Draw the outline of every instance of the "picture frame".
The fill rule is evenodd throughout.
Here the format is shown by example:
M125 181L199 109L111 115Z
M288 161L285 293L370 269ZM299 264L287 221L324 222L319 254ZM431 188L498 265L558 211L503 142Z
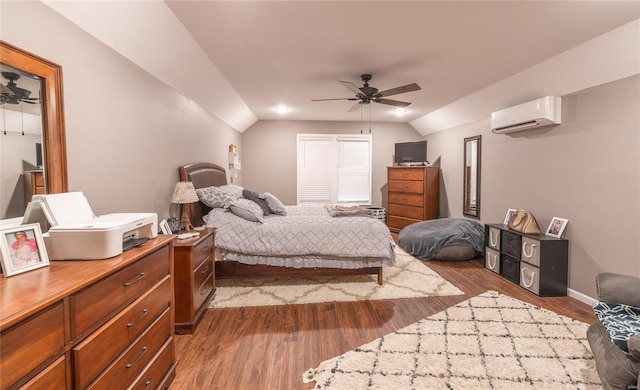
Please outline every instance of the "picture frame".
M169 224L166 219L164 219L159 223L162 234L168 235L173 234L172 230Z
M49 266L49 261L40 226L38 223L34 223L8 228L0 229L0 261L5 278L11 276L39 268Z
M553 217L548 227L545 232L545 235L557 238L561 238L564 231L569 221L566 219L557 217Z
M504 225L508 225L509 221L512 219L515 214L517 210L515 209L508 209L503 222Z

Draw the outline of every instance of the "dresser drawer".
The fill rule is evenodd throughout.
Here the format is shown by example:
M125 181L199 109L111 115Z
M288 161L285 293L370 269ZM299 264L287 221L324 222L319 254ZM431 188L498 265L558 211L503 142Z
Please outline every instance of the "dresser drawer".
M174 371L170 369L174 362L174 343L173 338L165 343L159 352L147 366L143 372L128 389L142 390L153 389L157 389L161 385L171 381L166 381L165 375L175 375Z
M170 252L169 246L165 246L114 274L70 297L71 327L72 338L76 337L102 321L111 313L128 302L131 302L169 273L169 264Z
M5 389L27 374L38 366L62 351L65 344L63 306L61 302L14 326L7 329L0 334L0 388Z
M20 390L30 390L53 389L66 389L66 382L65 355L61 357L42 371L36 376L24 385L20 387Z
M194 275L196 279L194 285L197 290L193 292L194 311L198 311L205 302L209 296L214 287L213 278L213 261L208 261L203 263L200 270L199 268L195 275Z
M170 276L166 276L164 280L123 310L73 349L73 353L75 373L75 388L84 388L88 385L139 335L168 307L170 307L172 293Z
M522 260L537 266L541 265L540 264L540 252L541 246L539 241L532 238L523 236L522 239L521 261Z
M420 181L412 181L392 180L388 180L388 192L405 192L419 194L424 194L424 182Z
M424 205L424 197L419 194L397 193L388 193L388 204L394 204L414 206L422 208Z
M388 169L388 180L401 180L420 181L424 180L424 170L421 168L400 168L396 169Z
M201 242L196 245L192 248L193 263L194 270L200 266L205 259L213 257L214 239L214 235L210 235L205 239Z
M33 174L32 179L33 177L33 183L35 187L40 187L44 188L44 177L42 173L36 173L38 174Z
M194 272L194 280L193 293L201 289L202 286L209 282L213 288L213 279L212 275L214 266L213 259L210 257L207 261L203 262Z
M496 273L500 274L500 253L495 250L486 246L485 251L485 267L490 270Z
M419 220L423 220L424 210L425 209L418 207L402 205L390 204L388 206L387 214L390 215L410 218Z
M411 224L418 222L421 220L398 217L389 215L387 217L387 224L390 229L399 230Z
M106 390L117 389L123 389L135 380L158 351L160 350L164 343L172 337L172 329L170 320L171 312L168 307L162 314L135 342L130 345L124 353L120 355L98 379L91 384L90 389L95 390L102 389Z
M535 293L535 294L539 294L539 279L540 273L538 268L525 263L521 263L520 278L520 286L521 286Z

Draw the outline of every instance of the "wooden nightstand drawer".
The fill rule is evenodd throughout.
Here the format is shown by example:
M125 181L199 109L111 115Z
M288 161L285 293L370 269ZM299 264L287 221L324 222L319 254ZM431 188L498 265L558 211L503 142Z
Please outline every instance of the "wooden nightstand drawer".
M213 258L214 237L213 235L209 235L195 245L192 249L192 255L194 259L194 265L193 263L194 270L199 267L202 262L209 257Z
M75 384L76 388L84 388L91 383L110 362L115 358L163 312L170 305L171 289L171 280L168 275L164 280L116 316L88 338L73 349L74 364L76 373Z
M76 337L101 321L109 314L126 303L135 299L169 273L169 264L166 260L169 256L169 247L163 247L137 262L130 265L119 272L101 281L70 297L72 337Z
M212 275L214 270L214 263L212 258L209 258L198 267L194 272L194 293L199 290L202 285L208 282L213 286L213 279Z
M5 389L57 353L62 351L65 344L64 333L63 303L59 303L27 320L2 332L0 336L1 341L0 350L0 388Z
M165 343L158 354L154 356L153 360L145 369L142 373L129 388L129 390L137 390L158 389L165 385L173 380L173 378L167 378L166 373L169 371L171 376L176 374L168 370L173 363L173 356L175 356L173 338Z

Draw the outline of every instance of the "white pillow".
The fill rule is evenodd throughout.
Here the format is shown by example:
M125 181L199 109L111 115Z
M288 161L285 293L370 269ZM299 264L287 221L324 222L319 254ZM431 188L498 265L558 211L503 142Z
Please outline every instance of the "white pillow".
M264 213L261 207L256 203L248 199L243 198L239 198L234 200L229 203L229 210L234 214L240 217L249 221L262 223L264 218Z
M266 192L260 195L260 198L265 200L269 209L271 213L281 215L286 215L286 210L283 204L277 197L270 193Z
M212 208L221 208L225 207L225 204L242 196L242 187L233 184L229 185L224 185L219 187L213 186L196 189L196 192L200 200L206 205Z

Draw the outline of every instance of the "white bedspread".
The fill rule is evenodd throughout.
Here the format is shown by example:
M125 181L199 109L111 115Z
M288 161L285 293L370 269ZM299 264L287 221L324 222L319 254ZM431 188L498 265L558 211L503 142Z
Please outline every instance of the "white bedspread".
M287 215L269 215L264 218L264 223L250 222L220 208L213 209L206 217L206 226L217 228L215 240L216 247L224 251L233 252L237 260L256 257L338 259L342 262L351 259L355 262L361 262L363 258L379 260L381 265L395 265L394 246L388 227L378 219L367 216L353 216L331 217L324 204L316 206L285 206ZM352 266L337 266L341 268L359 268ZM295 266L312 266L306 263Z

